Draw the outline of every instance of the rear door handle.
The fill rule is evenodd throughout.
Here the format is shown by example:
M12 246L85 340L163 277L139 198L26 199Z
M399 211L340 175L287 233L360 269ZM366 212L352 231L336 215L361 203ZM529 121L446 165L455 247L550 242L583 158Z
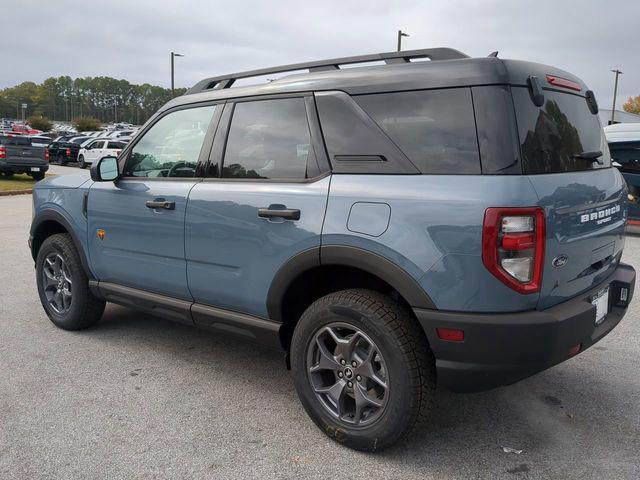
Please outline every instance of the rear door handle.
M146 202L146 206L147 208L156 209L160 209L175 210L175 202L171 201L158 200L154 201L148 201Z
M259 208L258 216L262 218L282 218L290 220L300 220L300 209L277 209L263 208Z

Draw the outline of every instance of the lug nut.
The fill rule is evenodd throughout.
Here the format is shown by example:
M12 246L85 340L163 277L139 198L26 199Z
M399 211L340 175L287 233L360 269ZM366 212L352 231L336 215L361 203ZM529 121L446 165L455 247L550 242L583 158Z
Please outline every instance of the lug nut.
M346 365L346 361L343 359L340 360L341 365Z
M338 372L338 377L341 378L343 377L343 372L339 371L341 372Z
M357 362L356 361L352 361L351 364L354 368L355 367L357 366Z
M349 388L353 387L353 384L350 380L347 384Z
M359 383L362 379L363 378L359 375L356 376L357 381L359 381Z

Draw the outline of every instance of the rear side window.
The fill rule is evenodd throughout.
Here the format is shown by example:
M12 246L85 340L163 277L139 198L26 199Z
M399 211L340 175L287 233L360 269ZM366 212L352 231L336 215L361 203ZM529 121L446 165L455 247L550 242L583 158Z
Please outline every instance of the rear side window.
M513 87L512 91L516 112L523 165L523 174L558 173L610 167L610 161L598 115L590 112L585 97L573 94L544 90L545 103L540 107L535 106L526 87ZM601 151L603 155L599 159L602 163L580 158L582 153Z
M365 95L354 97L357 102L398 146L423 174L480 174L481 170L471 92L469 88L435 90Z
M106 148L111 149L119 149L124 148L124 143L118 142L109 141Z
M315 161L312 151L310 133L307 120L304 98L288 98L237 103L234 108L224 159L222 177L230 178L297 180L307 178L307 166L310 156Z
M631 173L640 174L640 141L636 142L621 142L609 143L609 147L612 161L619 163L621 165L620 170L625 173Z

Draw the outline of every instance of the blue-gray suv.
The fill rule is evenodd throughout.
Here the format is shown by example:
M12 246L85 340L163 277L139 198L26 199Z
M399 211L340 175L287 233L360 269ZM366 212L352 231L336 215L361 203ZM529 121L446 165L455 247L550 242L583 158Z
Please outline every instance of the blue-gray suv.
M160 109L119 156L99 159L86 174L46 179L33 191L34 215L29 244L35 262L38 294L52 323L69 331L88 327L99 320L108 301L282 349L304 408L326 435L350 447L366 451L386 448L428 416L437 383L456 391L477 391L512 383L572 357L600 340L620 322L632 298L636 271L621 262L627 218L627 188L619 171L612 167L593 92L575 75L546 65L496 58L470 58L454 49L440 48L333 59L208 78ZM301 71L257 86L233 86L237 80Z

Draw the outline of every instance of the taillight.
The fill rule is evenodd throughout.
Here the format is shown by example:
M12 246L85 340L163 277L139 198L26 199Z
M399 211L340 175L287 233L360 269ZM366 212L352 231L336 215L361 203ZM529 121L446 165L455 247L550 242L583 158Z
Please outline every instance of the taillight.
M45 161L48 162L50 161L50 154L48 150L49 149L45 149Z
M502 282L511 288L523 294L535 293L540 290L543 269L545 240L545 225L544 210L540 207L527 207L525 208L488 208L485 212L483 227L483 243L482 257L485 267Z
M66 148L66 155L67 157L71 157L71 150L70 148Z
M6 158L6 151L4 147L0 147L0 158Z

